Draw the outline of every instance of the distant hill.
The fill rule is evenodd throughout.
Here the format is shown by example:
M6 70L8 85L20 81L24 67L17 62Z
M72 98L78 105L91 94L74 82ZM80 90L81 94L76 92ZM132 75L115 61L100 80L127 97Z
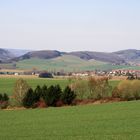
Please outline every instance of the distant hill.
M7 50L3 49L0 48L0 62L4 62L14 57L15 57L12 53Z
M10 52L14 57L18 57L23 55L31 51L32 50L28 50L18 49L4 49Z
M89 60L93 59L99 61L112 63L119 64L123 64L127 62L123 61L125 60L121 58L117 55L112 53L96 52L83 51L75 52L66 53L66 52L53 51L52 49L52 51L48 50L45 50L41 51L37 51L29 52L19 57L14 59L15 60L17 61L22 60L34 58L47 59L57 58L57 57L65 55L63 54L70 55L78 57L81 59L85 60Z
M117 55L118 55L118 56L128 62L135 63L140 63L140 50L132 49L127 49L129 50L124 50L116 52L113 53Z
M22 53L21 52L23 50L11 50L13 51L8 50L0 49L0 55L1 67L4 68L5 66L10 68L25 69L29 69L36 68L42 70L59 70L73 71L78 70L76 71L85 70L93 70L98 69L102 70L121 69L140 69L138 65L135 66L130 64L139 64L140 64L140 51L138 50L130 49L132 50L124 50L116 52L109 53L103 52L80 51L74 52L62 52L54 50L48 50L34 51L26 52L26 50L22 52ZM23 55L19 56L20 52ZM3 65L2 62L4 62L5 63ZM19 51L19 54L15 54L18 53Z
M96 60L106 62L118 64L121 64L126 63L124 59L119 57L118 55L112 53L98 52L94 52L84 51L80 51L78 52L72 52L69 54L82 58L80 59L89 60L93 59Z
M19 57L13 59L13 60L18 61L28 59L34 58L45 59L50 59L55 58L61 56L61 53L58 51L47 50L44 50L40 51L35 51L29 52Z

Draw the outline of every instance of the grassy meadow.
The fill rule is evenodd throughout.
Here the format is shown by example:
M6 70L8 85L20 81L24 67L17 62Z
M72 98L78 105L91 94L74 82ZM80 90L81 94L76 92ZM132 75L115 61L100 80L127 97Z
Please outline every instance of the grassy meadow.
M29 85L33 88L34 88L38 85L43 86L45 83L47 86L59 84L62 88L64 88L71 83L70 82L68 79L53 79L37 78L25 78L25 79ZM8 94L9 95L11 95L13 93L13 89L16 81L18 78L11 78L5 77L1 77L0 80L0 93L4 93L4 92ZM111 80L113 81L109 81L111 86L114 88L120 81L118 80Z
M0 111L0 139L3 140L46 140L103 140L140 140L140 111L139 107L140 105L140 101L135 101L131 102L125 102L94 105L77 106L69 107L53 108L43 109L39 109L17 110L6 110Z
M43 86L45 83L47 86L59 84L62 88L64 88L71 83L66 79L53 79L37 78L25 78L25 79L29 85L33 88L34 88L38 85ZM16 81L18 78L6 78L2 77L1 79L0 77L0 93L4 93L4 92L8 94L9 95L11 95L13 93L13 89Z

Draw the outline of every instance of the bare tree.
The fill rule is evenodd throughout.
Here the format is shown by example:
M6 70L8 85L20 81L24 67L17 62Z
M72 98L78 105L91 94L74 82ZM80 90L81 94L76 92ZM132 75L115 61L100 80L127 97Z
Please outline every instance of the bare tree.
M29 86L26 81L21 78L17 80L15 84L13 95L13 97L21 107L22 104L22 101L30 87Z

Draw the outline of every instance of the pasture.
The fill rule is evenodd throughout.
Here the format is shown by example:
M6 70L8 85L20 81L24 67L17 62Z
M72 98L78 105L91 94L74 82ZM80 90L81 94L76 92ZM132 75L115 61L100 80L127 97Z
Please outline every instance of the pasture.
M62 88L64 88L71 83L70 82L68 79L47 79L43 78L31 77L29 75L28 79L27 77L21 77L26 80L29 85L33 88L34 88L38 85L43 86L45 83L47 86L59 84ZM16 81L19 77L20 76L10 78L8 75L8 77L4 76L2 77L0 77L0 93L4 93L4 92L8 94L9 95L11 95L13 93L13 89ZM109 81L110 85L114 88L120 81L121 80L113 80Z
M28 77L30 78L24 78L31 87L34 88L38 85L43 86L45 83L47 86L54 85L58 84L63 88L69 84L69 81L66 79L52 79L38 78L34 78ZM1 79L0 77L0 93L4 93L4 92L8 94L9 95L11 95L13 93L13 89L16 81L18 78L11 78L7 77L6 79L6 77L2 77Z
M122 69L130 69L139 70L140 68L139 66L135 66L119 65L113 65L110 63L94 60L87 60L81 59L78 57L70 55L63 55L63 56L51 59L43 59L35 58L27 59L20 61L19 60L16 64L16 68L19 69L29 70L30 69L35 68L39 70L46 70L51 71L55 70L59 71L63 70L67 72L76 71L83 70L81 71L92 70L97 70L95 69L104 70ZM6 64L7 66L5 67L12 67L12 64ZM39 65L36 65L37 64Z
M134 101L132 102L123 102L106 104L78 106L68 107L55 108L41 109L16 110L6 110L0 111L0 139L3 140L46 140L103 140L140 140L140 111L139 107L140 105L140 101Z

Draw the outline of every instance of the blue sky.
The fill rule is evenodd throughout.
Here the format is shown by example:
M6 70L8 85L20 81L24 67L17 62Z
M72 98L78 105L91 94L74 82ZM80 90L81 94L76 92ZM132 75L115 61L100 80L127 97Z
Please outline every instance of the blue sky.
M45 49L68 51L86 50L95 51L113 51L125 49L140 49L140 0L0 0L0 48L9 48L32 49L38 49L36 50Z

